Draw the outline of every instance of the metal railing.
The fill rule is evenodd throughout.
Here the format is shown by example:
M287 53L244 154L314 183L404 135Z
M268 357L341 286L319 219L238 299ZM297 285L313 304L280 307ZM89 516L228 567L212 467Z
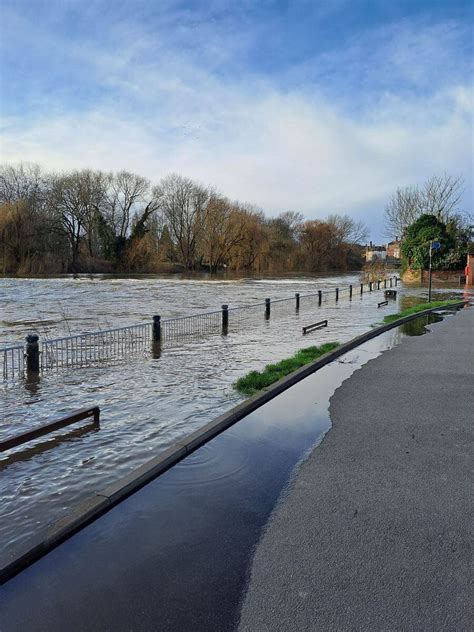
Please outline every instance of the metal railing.
M92 420L95 425L98 425L100 421L100 409L97 405L90 408L78 410L58 420L43 425L14 436L9 437L0 441L0 452L6 451L20 446L75 423L85 420Z
M152 326L150 322L142 324L104 330L49 340L41 341L40 364L42 370L57 367L64 368L82 366L88 366L108 360L120 359L125 356L147 351L152 339Z
M2 367L3 380L6 380L24 375L25 365L25 349L23 344L9 347L0 349L0 355Z
M180 341L211 334L227 334L232 331L260 326L271 318L284 318L296 313L320 306L334 296L336 303L343 297L353 298L375 290L390 287L399 280L395 276L391 278L342 288L337 288L305 294L296 293L293 297L271 300L267 297L264 302L232 307L223 304L222 309L185 316L163 319L159 316L154 316L152 322L114 328L53 339L40 340L37 335L27 336L27 345L17 345L0 349L0 359L3 369L3 379L7 380L24 376L26 371L33 373L59 368L85 367L121 359L136 354L159 353L161 347Z
M209 312L181 317L171 318L161 321L162 341L173 341L187 337L218 332L221 327L222 319L222 310Z
M302 328L303 335L305 335L317 329L328 326L328 321L329 320L325 319L309 325Z

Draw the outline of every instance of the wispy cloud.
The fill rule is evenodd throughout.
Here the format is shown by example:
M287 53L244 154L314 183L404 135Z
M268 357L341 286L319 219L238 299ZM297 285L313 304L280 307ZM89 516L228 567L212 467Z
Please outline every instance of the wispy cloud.
M27 12L21 18L15 9L9 9L10 38L25 37L35 53L47 42L55 58L48 60L44 49L40 57L45 66L36 79L24 67L25 94L16 107L6 85L2 86L2 160L35 161L54 169L90 167L108 170L124 168L145 174L155 181L172 170L215 185L229 196L254 202L272 213L292 208L312 217L334 212L350 212L372 223L375 238L382 233L381 213L388 196L398 186L415 183L436 172L447 171L466 177L466 205L472 195L472 125L473 105L466 26L452 19L426 24L419 18L377 25L363 32L348 32L340 45L310 46L297 62L263 71L255 56L260 37L270 37L269 25L275 26L278 16L253 24L220 3L207 3L197 12L171 1L158 15L146 16L146 3L136 2L136 13L128 20L120 9L108 25L106 37L97 37L97 23L104 3L90 3L85 23L96 24L94 29L81 28L80 36L67 38L67 15L47 17L34 30ZM262 40L261 47L281 53L280 48ZM318 14L315 26L327 17Z

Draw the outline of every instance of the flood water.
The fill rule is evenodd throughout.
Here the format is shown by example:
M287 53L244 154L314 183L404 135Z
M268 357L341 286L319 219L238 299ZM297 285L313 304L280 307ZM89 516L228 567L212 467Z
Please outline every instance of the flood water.
M205 632L237 629L241 601L250 572L253 553L272 512L284 496L298 465L322 439L331 426L329 411L330 399L337 388L364 364L400 342L405 337L400 328L387 332L353 350L296 384L225 431L11 580L0 589L0 608L3 632L16 632L39 628L45 630L67 629L144 630L159 629ZM424 317L412 322L421 322L414 330L415 336L425 329L426 321Z
M28 446L25 450L12 450L0 456L0 541L10 552L22 547L31 534L62 515L92 491L101 489L237 403L242 398L231 388L236 379L247 372L288 356L302 347L334 340L343 342L368 329L386 315L422 298L426 290L405 289L399 285L397 300L378 310L382 291L360 296L355 292L352 302L344 295L337 304L331 296L320 307L272 316L267 322L262 318L245 328L230 332L228 336L212 335L174 345L155 359L149 354L136 356L113 364L45 373L36 381L19 380L1 384L0 437L4 438L85 407L98 404L101 409L100 430L61 433ZM97 276L66 277L51 279L0 279L0 346L21 342L25 334L35 331L42 337L54 337L122 325L149 322L153 314L177 316L217 309L224 303L234 306L281 298L360 283L357 273L338 276L307 278L214 280L159 277L121 278ZM300 327L328 317L329 326L303 338ZM444 297L460 294L460 290L449 289L439 293Z

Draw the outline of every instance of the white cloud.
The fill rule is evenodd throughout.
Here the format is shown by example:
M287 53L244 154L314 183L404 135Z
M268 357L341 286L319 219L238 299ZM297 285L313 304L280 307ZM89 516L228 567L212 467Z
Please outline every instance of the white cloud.
M352 113L347 98L337 104L316 85L286 88L275 82L248 73L244 79L219 76L178 49L166 52L160 45L121 31L124 45L114 56L108 48L82 47L73 53L90 67L94 80L111 90L93 105L70 107L52 102L49 112L43 105L38 113L4 119L0 154L3 161L31 161L56 170L89 167L105 170L128 169L145 175L155 181L170 172L178 172L214 186L230 197L252 202L272 213L290 209L302 211L307 217L318 217L333 212L349 212L371 224L376 239L382 235L382 209L395 187L418 183L435 173L446 171L464 177L468 183L466 205L472 192L472 94L466 84L436 86L428 97L413 93L386 92ZM433 38L425 37L413 50L432 50ZM409 68L408 54L396 49L399 67Z

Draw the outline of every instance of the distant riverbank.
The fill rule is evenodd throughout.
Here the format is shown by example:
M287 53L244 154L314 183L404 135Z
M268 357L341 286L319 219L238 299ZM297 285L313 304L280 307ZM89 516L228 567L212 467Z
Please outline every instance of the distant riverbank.
M435 282L453 284L460 284L460 279L464 274L464 270L458 269L460 270L432 270L432 280ZM400 274L404 283L424 283L428 281L429 275L429 270L416 270L409 268Z

